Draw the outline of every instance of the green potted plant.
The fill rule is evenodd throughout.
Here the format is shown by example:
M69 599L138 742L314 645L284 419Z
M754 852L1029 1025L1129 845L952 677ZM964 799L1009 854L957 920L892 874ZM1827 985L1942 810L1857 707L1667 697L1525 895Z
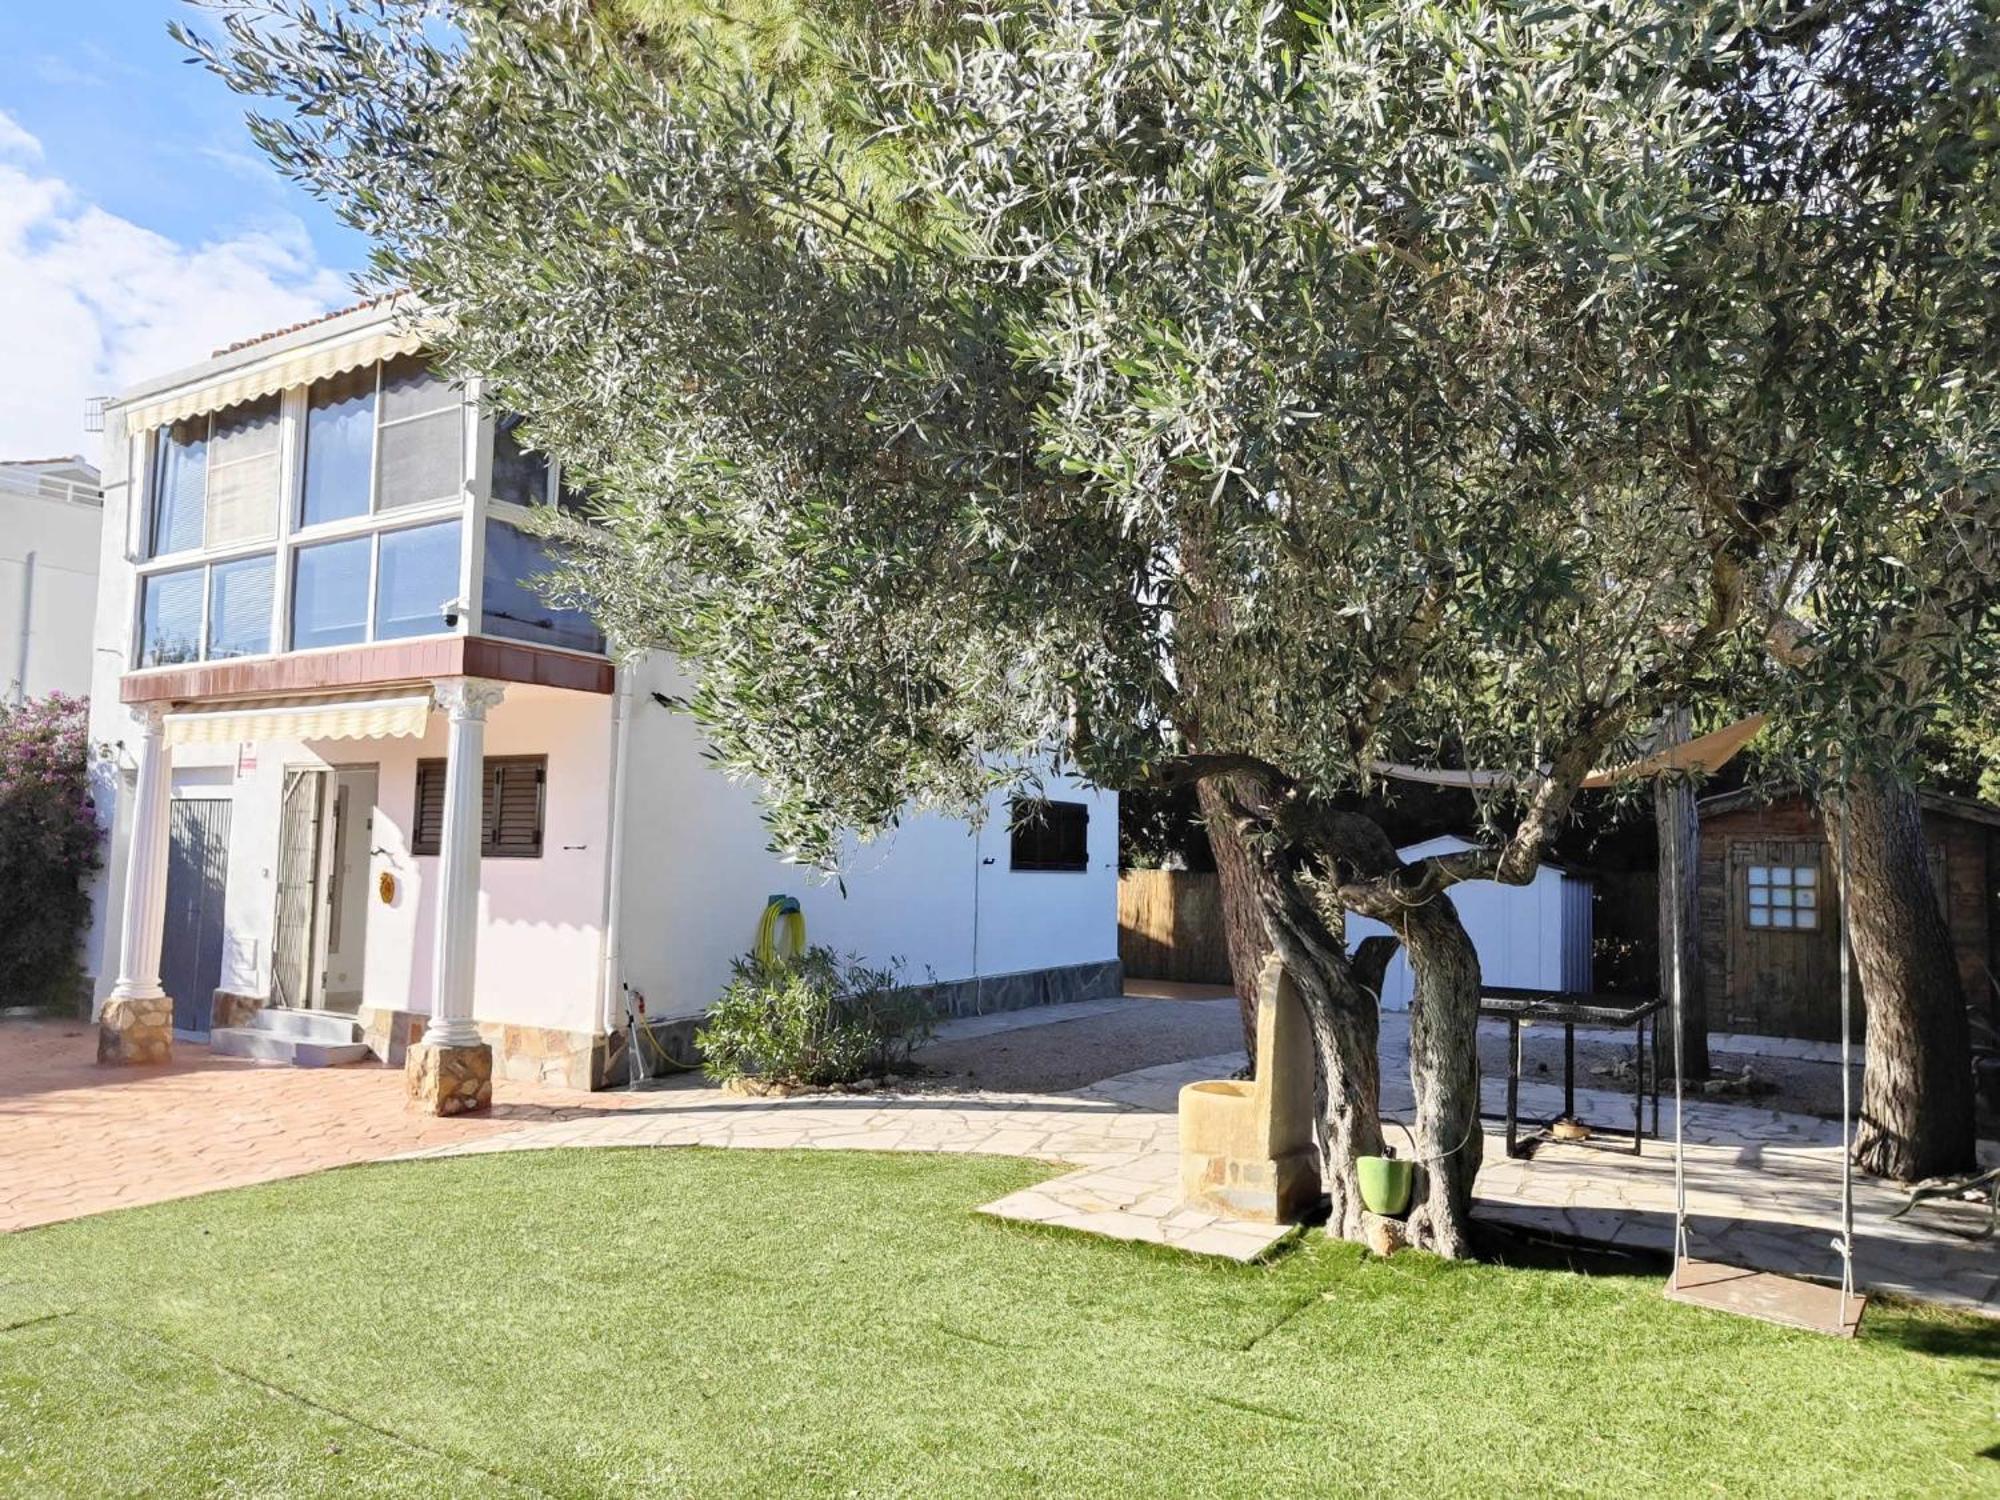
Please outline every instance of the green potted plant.
M1399 1217L1407 1212L1414 1185L1416 1161L1396 1155L1393 1147L1385 1144L1382 1155L1363 1155L1356 1158L1357 1178L1363 1204L1368 1211L1387 1217ZM1398 1121L1391 1121L1403 1130L1414 1156L1415 1144L1407 1128Z

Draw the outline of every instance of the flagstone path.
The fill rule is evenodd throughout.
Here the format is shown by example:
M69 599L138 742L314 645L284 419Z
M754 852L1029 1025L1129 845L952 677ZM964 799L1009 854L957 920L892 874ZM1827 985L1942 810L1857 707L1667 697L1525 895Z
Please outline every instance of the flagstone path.
M413 1157L591 1146L934 1151L1020 1156L1066 1164L1072 1171L983 1206L990 1216L1247 1261L1267 1255L1293 1231L1189 1210L1179 1202L1176 1102L1182 1084L1231 1073L1241 1056L1228 1054L1129 1073L1062 1094L890 1093L752 1100L686 1082L656 1091L615 1116L548 1123L474 1141L412 1153ZM1694 1255L1765 1270L1837 1278L1838 1262L1829 1242L1839 1222L1839 1125L1814 1118L1702 1100L1686 1107L1687 1188ZM1648 1141L1641 1157L1613 1147L1543 1144L1531 1160L1508 1160L1499 1133L1488 1130L1476 1192L1476 1217L1617 1249L1670 1251L1675 1180L1670 1142ZM1869 1287L2000 1315L2000 1240L1967 1238L1984 1222L1983 1212L1954 1204L1889 1222L1903 1194L1859 1179L1855 1191L1857 1281ZM1393 1116L1411 1107L1396 1020L1385 1016L1384 1109ZM1630 1121L1630 1095L1579 1088L1578 1113L1587 1120ZM1523 1083L1520 1108L1524 1119L1554 1115L1562 1104L1559 1085ZM1485 1106L1496 1113L1504 1105L1504 1083L1487 1080Z

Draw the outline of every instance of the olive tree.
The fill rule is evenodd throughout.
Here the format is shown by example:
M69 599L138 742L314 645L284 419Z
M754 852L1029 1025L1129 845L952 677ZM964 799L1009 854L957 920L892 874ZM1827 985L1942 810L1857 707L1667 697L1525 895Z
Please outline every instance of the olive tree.
M2000 78L2000 30L1988 6L1865 2L1777 8L1744 35L1715 91L1729 121L1725 176L1741 209L1727 276L1763 309L1724 341L1689 348L1684 387L1723 398L1689 410L1678 441L1682 462L1765 532L1765 658L1742 688L1777 715L1797 772L1819 792L1831 846L1847 848L1847 932L1866 1004L1867 1058L1855 1159L1867 1170L1908 1180L1972 1167L1976 1156L1966 999L1934 880L1914 781L1924 740L1942 721L1991 722L2000 656L2000 504L1993 479L2000 452L2000 308L1992 292L2000 248L1993 95Z
M598 497L565 583L627 647L677 651L694 682L686 699L724 768L760 781L775 847L817 864L920 807L965 813L1054 763L1111 787L1198 785L1242 833L1265 929L1298 984L1316 1047L1334 1231L1369 1235L1352 1162L1382 1147L1375 991L1386 952L1349 952L1343 915L1379 917L1411 954L1413 1127L1428 1170L1407 1238L1462 1255L1478 1154L1477 958L1445 892L1463 879L1529 880L1587 773L1675 706L1709 692L1770 613L1772 538L1813 530L1811 492L1750 504L1676 448L1690 411L1733 400L1734 365L1688 354L1768 315L1729 260L1759 228L1727 165L1743 6L1608 3L1585 8L1388 2L1317 17L1220 2L1109 5L1024 0L947 25L942 42L888 28L829 46L842 87L803 99L742 51L681 28L663 45L622 6L467 0L440 27L429 6L378 0L364 19L288 3L224 9L222 37L193 45L235 88L291 107L252 122L265 149L377 240L379 278L419 289L450 359L483 377ZM1405 863L1366 810L1386 766L1479 767L1486 841L1464 853Z

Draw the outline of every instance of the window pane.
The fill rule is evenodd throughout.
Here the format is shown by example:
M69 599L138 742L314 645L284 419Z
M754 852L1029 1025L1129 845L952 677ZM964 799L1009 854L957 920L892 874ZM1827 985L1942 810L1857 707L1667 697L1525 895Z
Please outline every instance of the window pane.
M531 582L553 566L544 541L500 520L488 522L483 570L481 631L485 634L538 642L589 652L602 652L605 640L585 611L554 607L539 596Z
M1810 908L1816 906L1816 891L1809 887L1799 889L1796 893L1796 905L1802 908Z
M1749 869L1748 875L1749 885L1758 886L1768 884L1770 875L1769 867L1753 866Z
M209 473L206 542L212 548L275 537L279 473L278 446L280 399L276 394L215 415L208 455Z
M1790 886L1792 877L1792 869L1788 867L1776 867L1771 872L1771 881L1774 886Z
M568 513L587 518L592 512L593 498L586 489L573 486L559 474L557 502L559 508Z
M1816 885L1817 875L1817 867L1800 867L1795 872L1797 885L1810 886Z
M516 414L503 413L496 417L492 469L491 495L494 500L526 506L547 503L549 466L545 456L522 446L518 432L523 419Z
M149 576L143 584L141 652L139 663L141 667L195 662L199 659L203 594L203 571L199 568Z
M1773 905L1781 907L1788 907L1792 904L1793 892L1789 887L1773 888L1771 895Z
M1749 911L1749 922L1752 927L1761 928L1770 926L1771 914L1767 909L1759 908L1754 908Z
M377 475L378 508L385 510L452 499L462 494L463 437L461 411L455 404L450 409L412 421L381 428L378 434Z
M379 640L439 633L449 629L444 620L444 606L459 595L460 523L455 521L382 534L380 544L379 576L375 614L375 638Z
M1793 912L1788 909L1775 910L1771 915L1774 925L1779 928L1790 928L1793 924Z
M373 457L376 367L371 366L312 385L307 398L305 469L299 522L303 527L368 513Z
M157 434L150 555L160 556L201 546L207 459L207 417L203 415L161 428Z
M274 393L215 413L211 435L210 463L216 466L275 455L279 444L280 395Z
M1796 913L1797 926L1802 929L1813 929L1817 927L1817 912L1812 910L1801 910Z
M1770 893L1768 889L1754 886L1749 889L1748 895L1751 906L1756 907L1767 906L1770 902Z
M265 653L269 648L275 558L267 555L213 565L210 571L209 637L208 658L213 659Z
M385 424L458 405L462 395L458 389L432 373L426 361L418 356L402 356L385 362L382 366L381 403L381 420Z
M303 548L296 553L291 613L293 650L365 641L370 560L370 538L361 538Z

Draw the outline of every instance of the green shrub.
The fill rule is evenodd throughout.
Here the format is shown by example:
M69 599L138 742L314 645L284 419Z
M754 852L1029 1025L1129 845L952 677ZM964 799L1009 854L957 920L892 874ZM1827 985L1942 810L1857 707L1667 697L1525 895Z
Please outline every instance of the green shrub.
M909 1070L911 1052L932 1034L930 1007L920 995L896 988L896 968L868 968L853 954L843 958L827 947L813 947L797 959L779 959L767 964L752 956L735 960L730 983L696 1035L706 1074L719 1081L748 1077L789 1086L830 1086Z
M88 707L84 701L57 694L16 707L0 705L0 1005L38 1005L73 1009L79 987L78 943L91 915L85 879L98 868L100 836L89 793Z

